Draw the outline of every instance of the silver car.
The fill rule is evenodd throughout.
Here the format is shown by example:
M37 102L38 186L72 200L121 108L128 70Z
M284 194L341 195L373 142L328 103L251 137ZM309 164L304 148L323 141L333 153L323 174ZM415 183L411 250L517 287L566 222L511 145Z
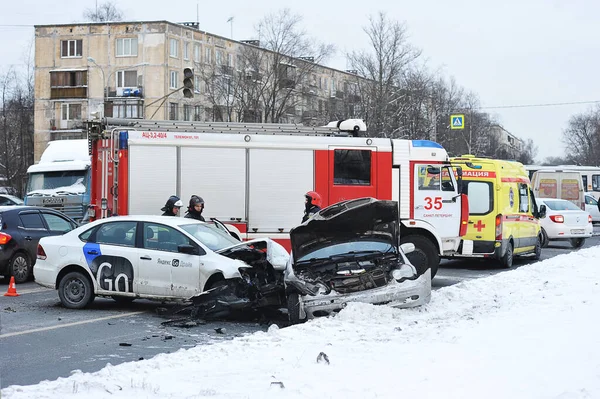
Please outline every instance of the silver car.
M329 315L341 311L349 301L388 305L401 308L418 306L429 302L431 294L431 276L430 269L419 270L409 262L404 253L414 250L414 244L399 244L398 204L394 201L382 201L371 198L361 198L335 204L322 210L305 223L291 230L292 255L286 267L284 280L286 288L288 313L291 324L302 322L310 318Z

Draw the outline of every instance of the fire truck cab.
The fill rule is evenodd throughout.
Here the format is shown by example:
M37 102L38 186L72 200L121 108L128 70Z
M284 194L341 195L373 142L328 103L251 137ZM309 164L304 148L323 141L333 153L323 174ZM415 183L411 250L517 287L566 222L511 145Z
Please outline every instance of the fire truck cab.
M301 223L304 206L304 193L315 190L321 195L324 207L344 200L365 197L398 201L402 242L412 242L417 246L410 261L428 264L434 276L441 256L455 254L467 229L468 207L466 195L460 193L460 174L450 165L448 155L441 145L430 141L359 137L364 129L364 123L346 121L323 127L265 124L186 122L106 119L86 122L92 161L92 198L90 204L90 220L113 215L142 214L157 214L169 196L175 194L181 198L185 207L191 195L200 195L205 201L204 217L221 220L234 236L242 240L268 236L290 249L289 230ZM449 176L437 185L423 186L425 174Z

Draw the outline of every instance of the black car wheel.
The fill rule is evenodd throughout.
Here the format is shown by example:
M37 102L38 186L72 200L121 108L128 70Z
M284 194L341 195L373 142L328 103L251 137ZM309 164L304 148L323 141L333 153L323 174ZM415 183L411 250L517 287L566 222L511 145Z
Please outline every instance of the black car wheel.
M513 265L514 256L513 253L513 247L512 243L509 242L505 253L501 260L501 263L503 267L507 268L511 268Z
M58 294L62 304L67 308L72 309L80 309L86 307L93 301L94 297L93 287L89 278L80 272L70 272L62 278L59 284Z
M292 293L287 296L287 301L288 317L291 325L303 323L307 320L306 316L302 318L300 314L301 314L301 307L299 295L298 293Z
M583 238L573 238L569 240L572 247L577 249L580 248L584 245L585 241L585 239Z
M431 270L431 279L435 276L438 270L439 262L439 255L436 247L430 240L425 237L417 235L409 235L401 238L401 244L408 243L413 243L415 246L415 251L405 255L411 263L417 270L420 275L424 274L429 267Z
M31 263L28 256L25 253L19 252L12 257L9 263L9 267L10 273L14 278L16 283L23 283L27 281L31 275Z

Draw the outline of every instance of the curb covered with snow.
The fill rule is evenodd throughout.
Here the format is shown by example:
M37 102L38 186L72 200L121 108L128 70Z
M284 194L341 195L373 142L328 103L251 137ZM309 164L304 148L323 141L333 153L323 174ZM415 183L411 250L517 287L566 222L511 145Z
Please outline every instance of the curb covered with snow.
M600 322L597 317L600 306L600 246L559 256L512 271L462 283L433 292L431 303L421 308L405 310L354 303L336 316L280 330L273 326L267 333L260 332L230 341L157 356L149 360L106 367L95 373L75 373L70 377L24 387L12 386L1 390L1 398L201 398L247 398L266 397L289 398L405 397L422 398L600 398ZM320 352L326 353L329 362L316 360Z

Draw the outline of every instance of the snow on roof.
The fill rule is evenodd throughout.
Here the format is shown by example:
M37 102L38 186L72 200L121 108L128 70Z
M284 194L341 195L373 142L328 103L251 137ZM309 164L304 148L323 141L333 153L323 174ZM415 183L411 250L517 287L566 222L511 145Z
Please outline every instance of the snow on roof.
M64 140L50 141L47 146L40 159L40 163L75 161L77 160L90 162L90 157L88 151L88 141L84 139L80 139L78 140Z
M407 310L361 304L351 304L334 317L319 319L284 329L272 327L267 331L157 356L152 359L110 366L94 373L75 372L69 377L25 387L13 386L1 390L2 398L9 399L40 397L49 398L187 398L209 396L215 398L350 398L500 398L600 398L600 348L597 311L600 307L600 270L597 266L600 255L600 245L484 278L472 280L434 291L429 305ZM321 352L327 355L328 362L316 360Z

